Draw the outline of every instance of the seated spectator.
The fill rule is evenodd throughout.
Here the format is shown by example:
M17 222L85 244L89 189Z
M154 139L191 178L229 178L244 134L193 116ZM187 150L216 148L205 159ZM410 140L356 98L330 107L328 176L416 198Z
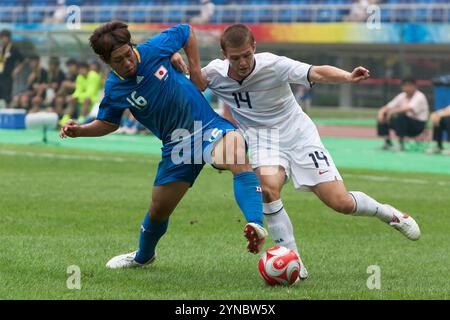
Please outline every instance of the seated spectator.
M399 140L399 150L404 151L404 137L415 137L419 135L424 131L429 114L429 107L426 96L420 91L417 88L415 79L407 78L402 81L402 92L386 105L381 108L378 113L378 135L385 139L385 143L382 149L390 149L393 145L390 136L390 129L394 130Z
M89 70L89 65L83 61L78 64L78 74L76 78L75 85L75 90L72 95L66 97L66 102L67 106L65 110L63 118L61 120L60 125L70 119L78 118L79 113L78 110L78 106L82 104L84 100L84 94L87 89L87 77Z
M446 132L447 134L447 139L450 140L450 105L445 108L434 112L430 116L433 126L433 140L436 141L437 145L436 147L431 148L427 150L427 153L440 153L444 155L450 155L450 149L444 150L443 143L443 133Z
M151 134L151 133L148 129L135 119L131 112L127 109L126 108L123 115L121 120L121 124L118 130L115 131L115 133L130 134Z
M68 59L65 65L66 65L67 70L66 74L65 79L60 85L55 98L54 105L55 111L59 116L61 118L65 115L66 101L67 97L73 94L76 88L76 79L78 75L78 62L74 59Z
M45 104L50 107L55 108L55 101L56 95L65 79L65 73L61 70L60 65L60 61L58 57L50 57L49 61L48 80L46 92L46 97ZM59 111L53 110L58 113L63 111L61 110L57 110Z
M29 113L38 112L42 109L47 87L48 74L46 70L41 66L40 61L40 57L37 55L31 55L30 60L31 72L28 78L28 85L30 93L31 108L29 109Z
M136 134L138 131L139 127L139 123L134 117L128 109L124 112L121 122L121 125L118 130L114 131L117 133L132 134Z
M87 87L85 92L81 96L83 100L81 104L81 108L80 112L79 121L81 123L85 122L86 120L91 121L94 119L86 119L91 112L92 108L99 100L99 95L101 92L103 84L100 64L95 61L90 63L89 67L89 71L87 75Z
M89 65L87 63L81 62L78 67L78 75L76 79L76 83L75 92L67 98L67 107L61 123L63 123L72 118L78 118L78 123L84 123L87 119L86 118L89 114L94 104L98 102L102 86L102 77L100 71L100 65L98 62L94 62Z
M78 62L74 59L71 58L67 60L66 64L65 64L67 69L66 73L66 77L59 89L57 94L59 95L60 94L64 95L71 94L75 91L76 85L76 79L78 75Z
M17 66L13 72L12 76L13 80L12 85L12 99L10 107L14 108L18 108L29 109L29 104L28 100L31 94L29 90L28 79L31 73L31 67L29 61L29 59L25 59L22 63Z

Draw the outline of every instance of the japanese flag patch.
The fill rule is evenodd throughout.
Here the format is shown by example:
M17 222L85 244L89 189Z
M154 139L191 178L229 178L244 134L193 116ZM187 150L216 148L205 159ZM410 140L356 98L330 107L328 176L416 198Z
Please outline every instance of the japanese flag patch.
M160 80L163 80L167 74L168 72L166 68L163 65L158 68L159 69L155 72L154 76Z

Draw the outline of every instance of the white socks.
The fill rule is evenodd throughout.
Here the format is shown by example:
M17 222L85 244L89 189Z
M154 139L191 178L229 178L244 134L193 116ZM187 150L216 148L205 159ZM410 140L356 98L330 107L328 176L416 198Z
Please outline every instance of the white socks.
M362 192L357 191L353 191L348 194L352 195L356 203L356 208L353 214L355 216L375 216L381 220L388 223L392 221L394 214L392 210L387 206L379 203L375 200Z
M267 225L268 232L274 242L278 245L284 246L292 250L298 254L298 250L296 244L293 232L293 227L289 217L283 206L281 199L280 199L270 203L263 203L263 210L266 227Z

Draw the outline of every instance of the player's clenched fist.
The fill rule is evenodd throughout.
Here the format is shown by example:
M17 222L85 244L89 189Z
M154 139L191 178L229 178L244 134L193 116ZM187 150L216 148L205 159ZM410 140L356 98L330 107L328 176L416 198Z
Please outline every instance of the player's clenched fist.
M369 78L370 77L370 73L369 70L368 70L363 67L359 66L352 71L351 76L351 81L356 83Z
M79 133L80 125L78 125L75 121L71 119L64 123L64 124L60 131L60 136L61 138L65 138L69 137L74 138L79 136Z

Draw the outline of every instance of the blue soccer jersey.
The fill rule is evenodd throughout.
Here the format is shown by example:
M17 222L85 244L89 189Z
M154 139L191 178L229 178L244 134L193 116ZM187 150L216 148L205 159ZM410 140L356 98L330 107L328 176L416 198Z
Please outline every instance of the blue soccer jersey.
M137 46L135 52L138 58L137 72L132 78L123 78L111 71L105 85L105 95L100 105L97 119L120 125L121 118L125 109L129 109L136 119L158 137L163 142L162 157L155 181L155 185L161 185L176 181L185 181L193 184L206 161L211 163L210 154L216 142L229 131L236 129L232 124L215 113L202 94L185 75L175 70L170 61L171 56L185 46L190 36L190 25L177 25L151 38L146 42ZM174 162L174 152L177 159L180 142L178 133L180 129L189 135L183 134L183 145L187 144L190 151L188 156L184 155L183 162ZM199 133L203 141L199 144L192 142ZM200 162L191 161L196 155L205 156Z
M203 128L218 116L210 106L202 94L186 76L174 69L170 61L171 56L185 46L190 36L190 25L177 25L151 38L146 42L137 46L135 51L138 58L137 72L132 78L120 78L116 73L111 72L105 84L105 95L100 105L97 119L106 121L119 125L124 110L129 109L136 119L160 139L164 145L171 143L171 134L177 129L184 129L193 134L195 121L201 121Z

